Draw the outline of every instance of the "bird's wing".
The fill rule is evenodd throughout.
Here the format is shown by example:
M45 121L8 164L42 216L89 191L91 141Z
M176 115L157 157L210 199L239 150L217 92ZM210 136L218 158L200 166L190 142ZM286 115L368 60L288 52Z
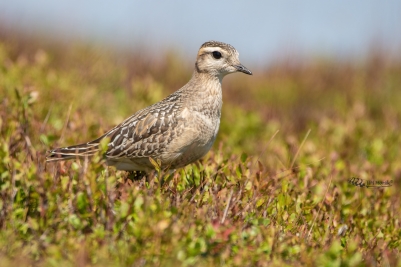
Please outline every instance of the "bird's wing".
M179 115L180 110L179 95L174 93L162 101L139 111L97 139L87 143L61 148L57 148L49 151L46 161L56 161L95 155L99 149L99 142L106 137L110 138L109 146L106 155L109 158L113 158L152 157L158 155L165 150L167 144L182 132Z
M111 130L103 136L93 142L97 143L105 137L110 137L109 148L105 155L109 158L124 158L147 157L151 157L155 155L160 155L171 141L182 132L182 127L180 127L180 117L178 114L180 109L180 105L176 103L166 102L160 102L138 112ZM94 144L91 142L88 145Z

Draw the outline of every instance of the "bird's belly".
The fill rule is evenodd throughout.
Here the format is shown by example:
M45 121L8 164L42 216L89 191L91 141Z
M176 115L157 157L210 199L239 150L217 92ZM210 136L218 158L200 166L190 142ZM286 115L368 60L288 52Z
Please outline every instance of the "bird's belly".
M198 116L194 118L196 120L194 128L190 126L184 129L183 133L178 142L173 142L171 145L172 148L171 151L175 151L175 156L173 161L171 161L170 165L175 168L182 167L196 161L204 156L211 148L216 138L218 132L219 126L219 118L215 120L206 119Z
M211 148L214 142L214 139L210 139L208 143L204 144L200 144L194 143L185 149L185 150L177 160L176 164L180 167L187 165L198 160L207 154L207 153Z

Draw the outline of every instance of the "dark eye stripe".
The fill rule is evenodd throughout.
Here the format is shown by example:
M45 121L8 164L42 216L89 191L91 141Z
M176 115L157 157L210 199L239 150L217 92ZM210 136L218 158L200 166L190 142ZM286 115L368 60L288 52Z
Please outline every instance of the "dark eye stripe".
M216 59L220 59L222 56L220 52L216 51L212 52L214 58Z

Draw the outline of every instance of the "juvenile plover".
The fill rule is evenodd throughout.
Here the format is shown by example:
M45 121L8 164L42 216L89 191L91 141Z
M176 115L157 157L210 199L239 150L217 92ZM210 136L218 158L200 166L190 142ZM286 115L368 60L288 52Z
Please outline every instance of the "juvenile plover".
M82 144L54 149L48 152L47 161L57 161L92 156L99 150L99 142L106 137L110 139L107 152L105 154L107 164L120 170L133 171L150 171L154 168L149 158L153 158L161 163L162 168L176 169L187 165L203 157L210 149L216 138L220 122L222 103L222 80L225 75L236 72L242 72L251 76L252 72L242 65L239 60L239 54L233 46L225 43L214 41L208 41L201 46L197 55L194 72L189 82L180 89L159 102L139 111L95 140Z

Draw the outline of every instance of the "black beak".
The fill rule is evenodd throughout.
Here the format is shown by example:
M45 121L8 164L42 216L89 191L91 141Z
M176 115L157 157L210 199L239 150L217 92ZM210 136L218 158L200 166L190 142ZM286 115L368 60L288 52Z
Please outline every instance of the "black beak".
M233 66L237 69L237 71L245 73L245 74L252 75L252 72L246 68L246 67L241 64Z

